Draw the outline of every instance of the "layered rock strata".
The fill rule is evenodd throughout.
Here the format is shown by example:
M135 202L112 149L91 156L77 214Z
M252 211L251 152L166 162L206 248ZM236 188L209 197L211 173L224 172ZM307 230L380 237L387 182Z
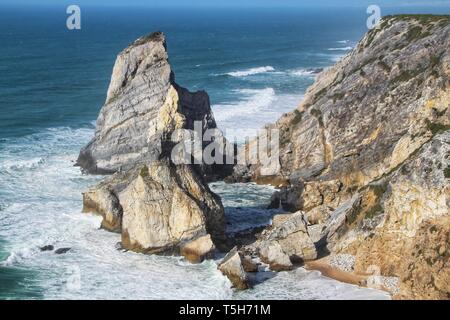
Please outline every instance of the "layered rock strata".
M179 164L174 160L173 151L177 141L172 137L178 129L183 129L190 133L197 129L201 135L208 129L215 129L216 125L210 106L208 95L203 91L192 93L176 84L169 64L165 38L162 33L154 33L137 40L119 54L114 66L105 104L102 108L97 120L95 135L91 142L81 150L77 163L87 173L112 175L83 194L85 211L99 214L103 217L102 228L122 234L122 248L144 253L183 254L190 262L199 262L225 243L224 234L226 225L221 201L209 188L204 178L212 178L214 166ZM208 145L200 139L200 152ZM226 171L224 165L218 172L222 174ZM195 150L188 156L194 156Z
M259 164L246 167L239 166L230 180L274 181L277 186L282 180L280 193L272 199L281 204L284 209L293 212L303 209L309 223L308 230L320 251L355 255L355 272L362 273L375 272L379 276L400 278L400 289L396 298L435 299L446 299L450 297L449 275L450 161L449 150L450 114L450 16L405 15L385 17L376 28L368 32L352 51L334 66L320 73L299 107L269 127L280 129L280 173L271 177L262 177Z

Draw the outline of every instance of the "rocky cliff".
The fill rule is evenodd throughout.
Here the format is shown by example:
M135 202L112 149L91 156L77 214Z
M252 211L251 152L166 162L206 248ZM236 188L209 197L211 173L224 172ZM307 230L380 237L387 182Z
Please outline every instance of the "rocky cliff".
M224 242L225 222L224 211L221 201L209 188L203 177L213 175L213 167L185 164L176 165L171 156L175 143L171 138L176 129L195 129L194 122L199 122L202 133L216 126L211 110L208 95L204 92L192 93L176 84L169 64L164 35L160 33L153 33L137 40L119 54L115 63L105 104L99 114L94 138L80 153L77 163L85 172L97 174L113 174L83 194L84 206L83 211L97 213L103 217L102 228L122 234L122 248L144 253L181 254L193 262L198 262L212 253L216 246L220 247ZM220 173L226 172L222 166Z
M236 167L233 180L273 181L282 188L275 200L280 202L285 210L293 212L302 210L308 219L310 236L315 233L317 248L323 252L352 254L356 257L355 271L361 273L379 269L381 276L394 276L400 279L399 298L425 298L448 299L450 295L450 183L450 108L450 16L407 15L386 17L358 43L355 49L334 66L322 72L297 109L278 120L272 127L280 130L280 172L278 176L262 177L260 166Z
M157 32L138 39L120 53L117 58L114 66L105 104L101 109L96 125L95 137L80 153L77 164L89 173L100 174L105 174L128 170L142 164L146 164L169 155L173 146L170 142L172 132L176 129L194 129L194 121L202 121L203 130L216 128L216 123L212 114L208 94L203 91L192 93L176 84L174 75L169 64L164 33Z
M450 16L408 15L387 17L358 43L355 49L334 66L323 71L308 90L300 106L269 127L280 131L280 160L270 163L270 169L280 169L278 175L266 176L264 172L273 172L259 164L248 166L237 165L229 181L242 180L276 184L280 189L271 199L272 209L281 206L287 213L273 217L273 224L254 237L256 241L233 249L218 267L238 289L248 288L251 284L247 273L258 272L257 257L274 271L289 270L306 262L328 255L349 270L359 275L353 283L382 287L376 280L386 277L400 280L399 288L391 290L397 298L446 299L450 298L450 110ZM99 115L95 137L81 152L77 164L90 173L115 173L97 186L84 193L84 211L98 213L103 217L102 228L121 233L123 248L145 253L182 254L191 261L197 262L210 255L215 248L240 242L225 240L224 210L219 198L210 191L204 179L214 173L210 166L174 165L169 156L173 146L170 137L176 128L193 129L194 120L202 120L202 130L216 127L205 92L191 93L176 84L168 62L164 36L156 33L137 40L118 55L105 104ZM243 147L251 151L257 144L253 141ZM339 257L349 257L343 264Z

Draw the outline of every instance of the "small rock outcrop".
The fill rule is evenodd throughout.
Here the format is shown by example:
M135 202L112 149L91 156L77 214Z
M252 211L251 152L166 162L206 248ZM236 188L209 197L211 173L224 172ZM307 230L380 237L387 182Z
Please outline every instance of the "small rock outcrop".
M209 234L198 238L183 245L180 250L181 255L185 257L189 262L194 263L198 263L202 262L206 258L210 258L215 249L215 246Z
M288 256L283 250L280 244L276 241L263 241L259 246L259 254L262 261L270 266L270 269L274 271L287 271L293 269L293 265Z
M244 268L243 263L241 256L236 247L227 254L219 265L218 268L231 282L233 286L237 289L242 290L249 288L249 284L246 272Z
M110 191L108 184L100 184L99 186L83 193L83 213L97 213L103 217L102 224L101 226L106 230L113 232L120 232L121 228L122 216L123 210L117 197L111 189Z
M270 243L275 242L279 244L283 252L294 262L317 259L317 253L316 248L310 237L308 231L307 222L305 218L304 213L300 211L296 213L288 215L283 215L283 219L275 218L275 222L269 230L264 234L263 247L266 242Z

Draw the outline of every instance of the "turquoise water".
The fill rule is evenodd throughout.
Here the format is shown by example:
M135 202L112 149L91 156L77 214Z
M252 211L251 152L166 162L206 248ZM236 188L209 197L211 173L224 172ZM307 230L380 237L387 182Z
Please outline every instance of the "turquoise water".
M99 218L81 214L81 192L98 181L100 177L84 176L73 165L80 148L88 142L94 131L93 123L104 100L116 54L139 36L159 29L166 33L170 58L178 83L192 90L205 89L210 95L216 120L221 128L245 130L249 134L298 105L306 89L314 80L313 69L330 66L351 48L365 32L365 9L337 10L310 9L306 10L174 10L138 9L130 10L82 8L82 31L68 31L65 27L65 8L25 9L0 7L0 164L0 299L80 299L111 298L115 299L176 298L210 299L229 298L292 298L301 299L334 298L387 298L384 294L338 283L314 273L303 272L283 273L245 293L235 293L212 261L197 265L189 265L179 258L155 257L121 252L114 248L120 236L99 230ZM268 223L272 213L263 209L272 190L267 187L251 185L228 186L220 183L212 186L223 198L232 231L238 231L251 225ZM39 251L39 246L49 245L73 248L65 255Z

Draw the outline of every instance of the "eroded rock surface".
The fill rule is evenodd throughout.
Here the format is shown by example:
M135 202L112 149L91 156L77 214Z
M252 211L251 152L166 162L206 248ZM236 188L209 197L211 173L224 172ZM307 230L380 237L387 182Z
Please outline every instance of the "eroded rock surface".
M194 129L194 121L200 121L203 130L216 128L216 123L212 114L208 94L203 91L192 93L176 84L170 67L164 33L153 33L145 37L141 37L120 53L117 58L114 67L105 104L102 108L97 120L95 136L89 144L81 150L77 164L87 172L97 174L113 173L119 171L126 171L140 165L147 164L164 156L169 156L172 148L171 135L175 129Z
M246 272L244 268L243 263L241 256L236 247L227 254L219 265L218 268L231 282L234 287L241 290L249 288L249 284Z
M172 141L172 135L178 129L200 130L202 134L208 129L215 129L216 125L211 110L208 96L204 91L192 93L176 84L169 64L165 38L162 33L154 33L137 40L119 54L115 63L105 104L99 114L94 138L80 153L77 163L86 173L113 174L102 182L84 193L84 211L100 214L103 218L102 228L122 234L121 248L145 253L182 254L191 262L199 262L225 243L224 234L226 225L223 206L219 198L209 189L204 176L211 179L215 173L213 166L182 164L175 164L172 154L176 141ZM224 166L216 172L220 175L225 173ZM201 152L208 145L200 142Z
M261 164L236 168L233 180L245 179L260 182L270 180L287 182L280 191L280 201L284 209L293 212L303 210L309 219L308 229L317 245L336 253L351 254L356 257L355 272L365 273L370 269L380 270L374 277L400 279L400 289L396 298L444 299L450 298L448 242L448 221L450 214L449 165L450 103L450 16L402 15L383 18L380 24L363 38L353 50L334 66L320 73L299 107L268 127L280 129L280 171L276 176L262 177ZM255 143L249 143L246 147L251 148Z
M181 253L193 262L199 262L215 248L213 243L224 243L225 223L223 205L219 199L190 165L175 165L168 161L159 161L125 174L117 174L99 185L99 191L94 189L85 194L86 207L103 209L105 200L114 192L116 205L121 208L121 215L117 217L116 225L120 227L119 231L122 235L122 248L130 250L147 253ZM110 216L100 210L95 212L103 216L103 225L109 225ZM105 197L92 197L96 193L108 195Z

